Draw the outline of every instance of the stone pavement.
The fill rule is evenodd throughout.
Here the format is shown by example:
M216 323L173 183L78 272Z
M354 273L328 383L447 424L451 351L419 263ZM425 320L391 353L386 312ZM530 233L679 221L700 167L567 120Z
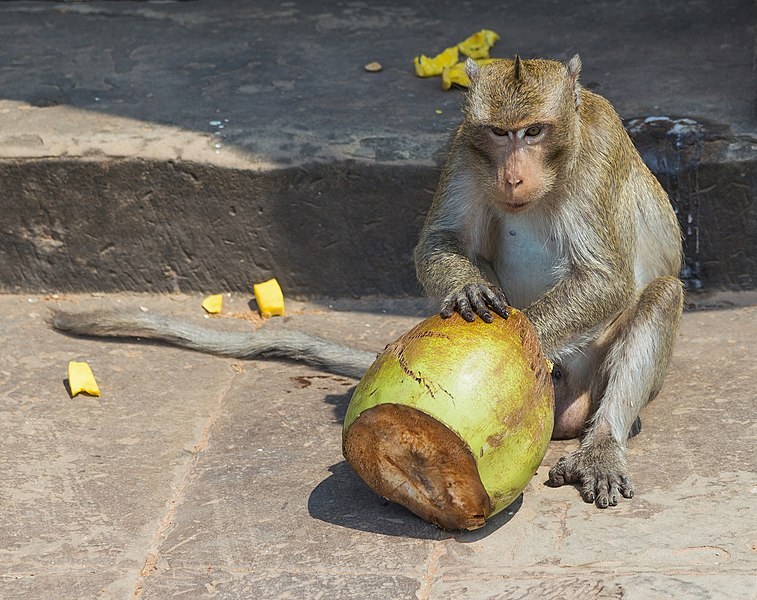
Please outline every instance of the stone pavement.
M755 454L757 305L686 313L673 362L661 395L642 412L643 432L629 444L636 496L604 511L582 502L574 487L546 488L547 469L577 442L553 442L542 466L520 499L479 531L447 534L371 493L341 457L341 421L356 381L285 362L223 359L151 343L69 338L48 329L43 321L50 306L80 309L126 304L202 320L198 296L0 295L0 407L4 436L0 451L0 597L9 599L164 598L488 599L493 598L753 599L757 593L757 458ZM425 315L420 300L375 300L289 303L291 316L266 325L298 328L378 351ZM69 397L65 382L69 360L88 360L101 386L102 398ZM228 318L207 319L212 327L250 328L248 297L237 293L225 302Z

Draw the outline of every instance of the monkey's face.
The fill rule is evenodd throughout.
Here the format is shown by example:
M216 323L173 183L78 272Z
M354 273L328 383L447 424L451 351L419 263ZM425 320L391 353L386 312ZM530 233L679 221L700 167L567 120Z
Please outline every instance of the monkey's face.
M494 204L510 213L526 210L544 197L553 189L568 161L568 149L573 146L571 138L578 124L574 94L576 73L571 73L567 66L555 61L515 59L498 61L479 69L473 63L469 72L472 84L468 98L464 128L469 145L482 160L486 179L484 183Z
M495 203L506 211L517 212L524 210L545 196L553 187L556 174L546 159L548 149L554 129L553 124L544 122L534 122L507 129L494 125L480 127L478 133L482 142L479 147L487 157L490 171L488 175L491 179L491 196Z

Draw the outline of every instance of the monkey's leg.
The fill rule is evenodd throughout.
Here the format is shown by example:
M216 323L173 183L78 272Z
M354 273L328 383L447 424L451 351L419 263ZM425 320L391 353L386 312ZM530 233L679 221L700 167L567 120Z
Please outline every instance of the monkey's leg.
M588 346L566 357L559 365L555 364L552 374L555 393L555 415L552 439L568 439L580 437L586 428L592 413L592 371L596 370L595 365L600 364L607 350L599 347L598 343L594 342ZM641 432L641 420L637 417L629 433L629 439Z
M633 489L627 469L626 452L627 439L642 407L659 392L670 359L682 312L683 294L680 281L672 277L662 277L654 280L644 289L637 303L625 311L608 329L598 341L600 347L606 348L592 397L599 398L596 411L578 450L560 459L549 475L549 484L556 487L568 483L580 483L583 501L594 502L601 508L616 505L621 495L627 498L633 497Z

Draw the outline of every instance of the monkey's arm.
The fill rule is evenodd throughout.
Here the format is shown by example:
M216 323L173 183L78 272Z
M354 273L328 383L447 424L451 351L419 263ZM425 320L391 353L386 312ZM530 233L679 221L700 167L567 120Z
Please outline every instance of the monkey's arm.
M455 309L468 321L473 321L477 313L484 321L491 322L493 318L489 308L506 319L508 302L503 292L484 276L479 268L470 257L481 253L479 246L487 236L489 228L494 220L487 205L476 198L477 188L469 179L469 174L463 166L471 162L462 143L459 132L453 144L435 196L420 235L419 242L414 251L414 260L418 279L428 296L442 299L441 315L448 318Z
M506 319L508 315L508 302L503 292L484 277L479 268L462 252L456 233L449 231L441 231L426 227L414 254L417 276L428 296L443 298L440 314L444 318L449 318L456 309L466 321L473 322L477 314L486 322L493 322L493 317L489 309Z
M262 329L249 333L226 332L198 326L181 320L139 311L101 311L86 313L76 313L53 310L49 322L57 330L71 334L101 337L143 337L212 354L246 359L260 357L280 357L301 361L337 374L360 378L375 360L376 353L361 351L297 331L272 330Z

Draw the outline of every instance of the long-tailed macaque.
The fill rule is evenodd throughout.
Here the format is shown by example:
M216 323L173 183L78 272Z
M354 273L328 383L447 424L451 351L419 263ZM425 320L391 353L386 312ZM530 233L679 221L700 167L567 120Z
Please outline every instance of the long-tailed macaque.
M567 65L549 60L502 60L480 68L470 60L467 67L471 83L463 122L458 130L415 253L417 277L430 295L440 298L442 317L458 311L465 320L507 318L509 305L523 309L535 326L545 354L555 363L556 412L554 438L583 436L579 449L560 460L550 472L549 484L580 483L582 499L604 508L634 494L626 466L626 443L641 409L660 389L680 320L684 295L677 276L681 263L681 242L677 221L664 191L643 163L608 101L578 85L580 59L576 55ZM52 326L74 334L152 338L211 353L237 357L278 356L301 360L339 374L360 378L376 356L298 332L261 330L250 333L218 332L162 316L138 312L53 313Z
M506 318L508 304L522 309L533 323L546 355L556 363L556 415L553 438L582 437L580 449L561 459L549 474L549 484L580 483L582 499L604 508L634 494L626 464L626 442L641 408L658 393L670 358L682 311L683 294L678 275L681 265L681 238L677 220L664 190L643 163L609 101L579 86L580 58L576 55L567 65L547 60L503 60L479 69L472 60L466 65L471 84L462 125L458 130L415 253L417 275L428 294L442 299L441 316L457 311L469 322L477 316L490 323L496 314Z

